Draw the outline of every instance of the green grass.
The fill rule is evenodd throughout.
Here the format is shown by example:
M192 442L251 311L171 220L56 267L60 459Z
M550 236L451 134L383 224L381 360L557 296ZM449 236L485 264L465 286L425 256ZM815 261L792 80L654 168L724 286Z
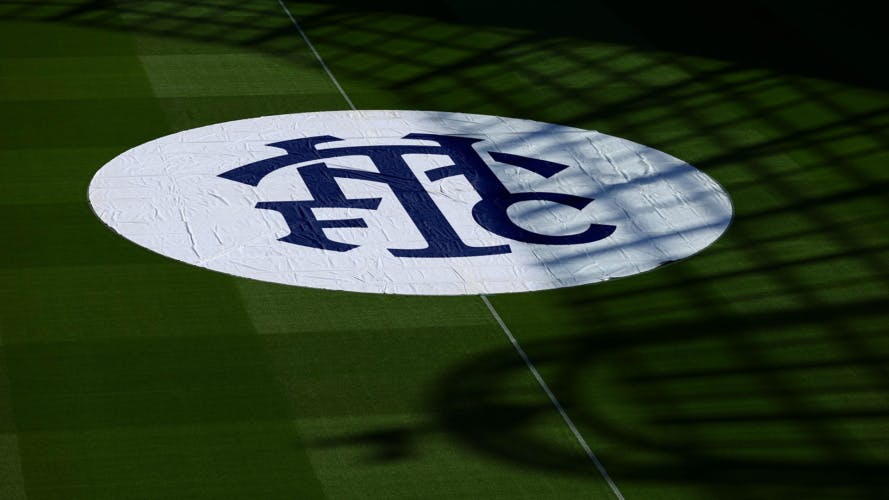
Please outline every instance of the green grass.
M175 262L136 247L105 228L88 207L85 190L94 171L117 154L152 138L218 121L291 112L343 109L347 106L276 2L0 2L0 205L6 237L0 255L0 498L609 498L606 486L479 298L382 297L287 287L225 276ZM423 109L495 114L595 129L664 150L701 168L727 188L736 209L734 224L716 245L691 259L633 278L577 288L491 298L627 498L877 498L889 495L889 388L887 316L889 225L886 220L888 95L877 76L856 71L859 56L843 58L854 33L837 45L812 36L813 17L768 10L757 35L717 37L679 14L664 26L626 6L606 2L575 13L562 1L543 9L521 1L506 12L495 3L450 0L415 5L397 1L288 4L358 109ZM809 53L782 48L780 33L793 33Z

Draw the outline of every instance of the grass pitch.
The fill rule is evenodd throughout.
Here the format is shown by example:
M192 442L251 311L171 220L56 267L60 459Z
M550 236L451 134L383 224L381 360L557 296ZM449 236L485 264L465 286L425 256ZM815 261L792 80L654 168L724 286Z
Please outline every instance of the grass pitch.
M0 201L5 239L0 255L0 493L3 499L192 498L607 498L613 495L478 297L389 297L286 287L215 274L152 254L111 233L90 211L85 194L92 173L116 154L155 137L215 122L263 115L347 108L345 102L276 1L104 1L0 2ZM699 167L727 188L736 209L734 224L717 244L691 259L639 276L602 284L490 299L627 498L879 498L889 495L889 394L887 163L889 104L885 75L872 68L883 46L868 34L871 20L815 5L805 13L747 2L722 11L603 2L579 8L571 2L517 3L449 1L286 3L358 109L423 109L504 115L594 129L655 147Z

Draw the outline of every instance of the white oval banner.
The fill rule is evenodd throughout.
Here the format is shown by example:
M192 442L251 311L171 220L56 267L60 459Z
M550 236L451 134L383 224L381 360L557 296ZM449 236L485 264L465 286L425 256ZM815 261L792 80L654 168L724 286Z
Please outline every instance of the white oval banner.
M733 214L729 197L714 180L681 160L642 145L592 131L534 121L473 114L415 111L339 111L281 115L227 122L180 132L145 143L116 157L97 172L89 188L89 199L99 218L124 237L158 253L208 269L264 281L309 287L376 293L431 295L483 294L539 290L592 283L642 272L696 253L715 241L726 229Z

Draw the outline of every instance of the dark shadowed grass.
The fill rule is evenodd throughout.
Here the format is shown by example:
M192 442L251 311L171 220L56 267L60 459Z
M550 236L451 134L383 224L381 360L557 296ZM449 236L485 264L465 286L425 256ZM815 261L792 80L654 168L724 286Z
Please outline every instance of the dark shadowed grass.
M275 2L0 1L0 67L2 199L9 238L2 252L2 359L0 431L16 436L28 498L289 497L491 497L566 498L608 492L477 298L384 297L293 289L221 276L165 260L116 237L91 215L84 193L91 174L114 154L161 135L220 121L270 114L346 108ZM454 1L418 4L394 1L287 3L359 109L428 109L514 116L594 129L653 146L701 168L728 189L736 209L734 224L720 241L697 257L639 276L598 285L491 298L628 498L875 498L886 496L886 318L887 274L886 171L889 116L884 74L870 65L882 44L868 34L877 17L811 9L801 13L756 3L702 11L683 4L649 8L633 3L598 2L581 9L567 2L501 4Z

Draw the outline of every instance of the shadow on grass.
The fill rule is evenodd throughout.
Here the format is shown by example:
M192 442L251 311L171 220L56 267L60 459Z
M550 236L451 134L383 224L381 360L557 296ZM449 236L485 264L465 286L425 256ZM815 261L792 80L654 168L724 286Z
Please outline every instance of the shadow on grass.
M617 483L695 485L720 498L762 498L794 493L810 498L837 495L847 498L878 498L889 493L886 457L872 447L889 414L882 396L889 388L888 380L870 371L884 372L889 360L889 352L852 353L844 350L840 340L818 329L818 325L835 321L838 314L872 319L884 316L882 300L833 309L785 311L755 315L723 316L637 328L594 327L585 334L524 343L525 349ZM528 394L531 374L512 348L503 348L454 367L432 393L431 404L443 427L470 448L525 466L559 473L596 474L594 469L542 393Z
M563 317L547 339L530 330L554 328L545 318L511 327L616 480L705 484L719 498L827 496L877 498L889 495L886 449L887 348L879 335L889 323L884 305L889 281L886 174L889 115L885 70L872 64L883 57L883 43L871 35L882 18L842 9L825 14L822 2L802 11L750 2L701 10L688 4L641 8L639 3L602 2L581 13L567 2L549 2L544 12L524 1L503 9L501 2L339 2L291 4L297 17L357 106L452 110L515 116L591 128L644 143L685 159L720 181L732 196L737 213L732 227L720 242L696 258L632 280L546 293ZM436 423L427 429L387 428L317 444L334 447L355 442L379 444L378 462L410 459L413 435L443 429L470 448L528 468L571 474L595 473L571 437L556 445L539 430L557 415L541 393L515 392L529 387L527 369L509 346L454 366L428 394ZM0 19L56 23L223 45L290 58L306 49L275 2L216 1L197 5L179 2L0 2ZM520 316L522 298L496 297L497 307ZM183 125L196 126L215 119L202 116ZM301 111L303 100L279 112Z

